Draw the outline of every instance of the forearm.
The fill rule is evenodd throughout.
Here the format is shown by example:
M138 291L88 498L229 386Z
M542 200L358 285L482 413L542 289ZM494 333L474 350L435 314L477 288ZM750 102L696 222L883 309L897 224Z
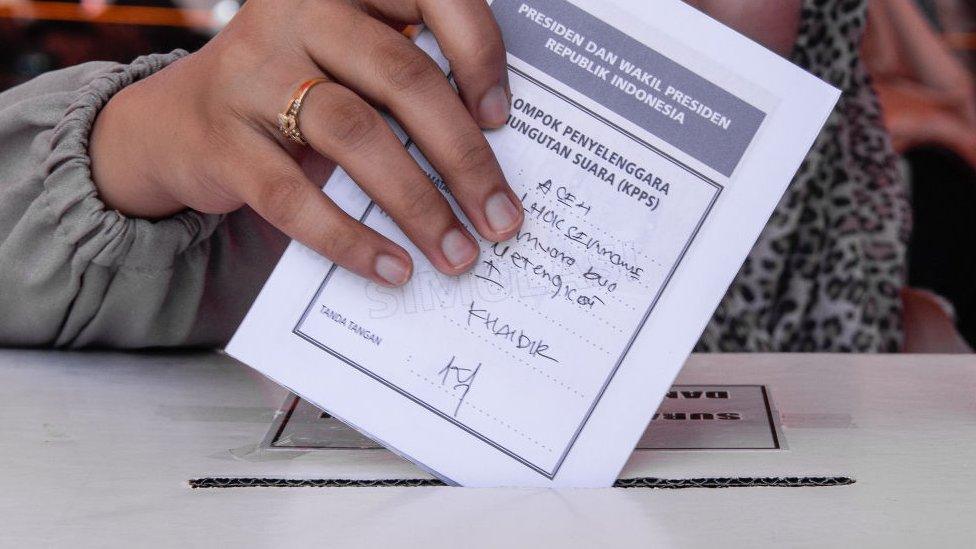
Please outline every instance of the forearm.
M909 72L920 82L943 93L948 101L955 103L957 108L969 108L964 105L971 103L974 91L972 79L941 39L935 33L919 11L909 0L890 0L883 3L875 3L873 9L886 10L886 19L891 28L891 36L896 37L899 43L895 46Z
M103 206L91 178L87 147L91 124L103 103L122 87L153 72L172 58L158 55L126 67L110 64L90 64L52 73L0 95L0 319L0 345L88 347L93 346L136 347L180 345L190 340L203 294L208 261L209 237L220 219L190 212L156 223L125 217Z

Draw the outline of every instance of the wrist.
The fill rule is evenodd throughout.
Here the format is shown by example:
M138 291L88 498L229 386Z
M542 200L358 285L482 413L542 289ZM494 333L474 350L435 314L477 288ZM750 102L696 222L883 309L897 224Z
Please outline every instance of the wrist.
M145 143L146 133L142 127L153 111L152 105L140 105L140 81L121 90L111 98L98 114L93 125L89 142L89 150L92 177L100 198L106 206L130 217L153 219L165 218L184 210L185 206L174 199L156 181L147 165L152 157L152 143Z

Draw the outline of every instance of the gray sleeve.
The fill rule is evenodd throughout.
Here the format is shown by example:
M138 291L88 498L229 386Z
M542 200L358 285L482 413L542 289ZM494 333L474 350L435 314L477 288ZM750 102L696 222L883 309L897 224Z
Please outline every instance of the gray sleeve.
M283 239L244 210L230 219L188 211L158 222L128 218L103 206L92 181L87 147L90 130L100 108L120 89L163 68L187 53L179 51L170 54L141 57L131 64L91 63L50 73L0 95L0 346L147 348L181 346L218 346L224 342L238 323L284 245Z

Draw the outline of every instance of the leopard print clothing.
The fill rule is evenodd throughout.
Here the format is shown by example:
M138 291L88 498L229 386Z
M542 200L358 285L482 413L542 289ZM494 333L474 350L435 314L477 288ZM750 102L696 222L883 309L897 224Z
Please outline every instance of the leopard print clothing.
M902 344L900 289L905 285L907 245L911 222L907 187L896 168L895 157L881 119L879 106L858 52L866 21L867 0L805 0L793 61L843 91L842 98L705 331L696 351L785 351L897 352Z

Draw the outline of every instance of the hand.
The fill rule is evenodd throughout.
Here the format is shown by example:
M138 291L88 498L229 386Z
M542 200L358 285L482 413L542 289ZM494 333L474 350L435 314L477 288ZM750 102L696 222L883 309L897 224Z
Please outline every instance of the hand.
M794 47L800 23L802 0L684 0L690 5L706 13L717 20L747 36L773 51L787 57Z
M439 271L452 275L467 271L478 258L478 243L453 214L448 203L399 142L376 109L387 109L410 135L444 179L473 227L486 239L499 242L515 235L524 218L521 203L509 187L480 128L503 126L510 110L505 51L497 24L484 0L249 0L224 31L196 53L123 90L110 100L96 121L90 148L93 176L104 203L131 217L161 218L189 208L208 213L227 213L247 204L276 227L345 268L384 285L405 284L413 270L408 252L342 212L301 169L308 156L333 159L389 214ZM433 61L396 30L398 25L422 23L432 29L449 60L460 89L460 97ZM277 117L301 82L317 77L330 79L310 90L298 121L310 148L304 148L287 140L277 128Z

